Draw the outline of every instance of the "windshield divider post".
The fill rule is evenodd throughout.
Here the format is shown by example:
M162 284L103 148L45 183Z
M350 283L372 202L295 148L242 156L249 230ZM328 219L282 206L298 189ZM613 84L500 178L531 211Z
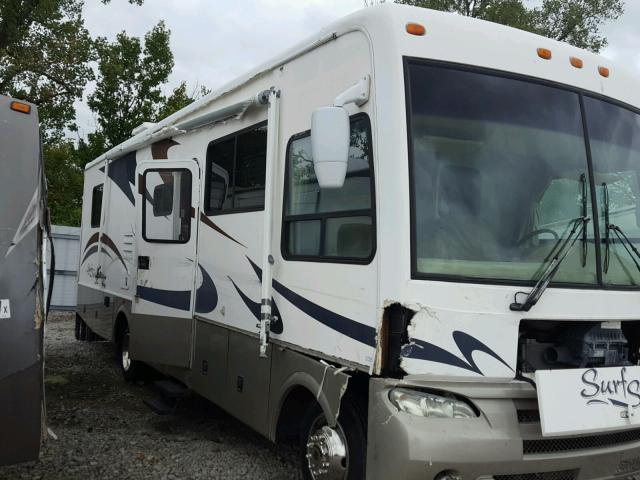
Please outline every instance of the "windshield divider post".
M591 218L593 222L593 227L595 244L596 270L597 284L601 287L603 284L602 260L601 243L599 220L599 213L597 199L597 193L595 183L595 174L593 164L593 158L589 131L584 100L584 92L578 92L579 98L585 144L587 158L587 162L592 210Z

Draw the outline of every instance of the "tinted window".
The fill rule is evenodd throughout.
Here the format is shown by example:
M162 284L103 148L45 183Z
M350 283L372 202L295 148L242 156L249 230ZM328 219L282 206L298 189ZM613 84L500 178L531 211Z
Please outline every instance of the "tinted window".
M333 259L369 259L373 253L374 245L372 174L370 137L368 118L360 115L351 121L351 144L347 174L343 187L338 189L321 189L318 184L313 167L310 136L306 134L290 142L287 158L287 167L285 211L283 246L285 256Z
M205 209L207 214L222 212L255 210L264 208L264 194L266 159L267 127L263 125L210 144L207 151L208 181Z
M93 188L92 196L91 211L91 227L96 228L100 226L101 219L101 215L103 192L103 185L101 184Z
M209 178L208 201L206 207L207 212L212 211L229 210L233 208L234 176L234 165L235 137L210 145L208 151L207 155L209 162Z
M584 102L586 111L593 162L598 205L600 216L600 236L605 241L603 247L603 281L608 284L619 285L640 285L640 274L636 265L640 260L634 256L631 246L640 248L640 115L627 109L597 99L586 97ZM608 209L608 222L605 213Z
M408 65L410 128L414 271L420 275L442 275L469 278L531 281L538 278L541 266L550 255L558 239L569 237L571 221L582 216L582 198L586 199L590 216L590 193L587 187L588 169L579 94L546 85L479 72L436 66L420 61L410 61ZM582 248L574 248L559 269L554 282L596 283L595 241L586 241L586 260ZM594 238L593 221L588 228L588 238Z

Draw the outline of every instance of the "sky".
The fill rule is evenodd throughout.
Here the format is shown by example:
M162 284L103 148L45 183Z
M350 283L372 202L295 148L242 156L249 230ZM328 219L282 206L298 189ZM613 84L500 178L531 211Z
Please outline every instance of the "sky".
M142 6L130 5L127 0L112 0L106 7L98 0L86 0L84 11L86 25L91 35L114 39L117 33L124 30L131 36L142 36L162 19L171 30L171 44L175 65L165 90L167 96L181 81L185 80L192 91L200 84L215 89L306 38L333 20L364 7L364 0L146 0ZM604 26L603 31L609 40L609 46L601 53L606 57L623 62L640 73L640 0L627 0L626 14L615 23ZM95 120L84 102L76 102L81 136L95 130Z

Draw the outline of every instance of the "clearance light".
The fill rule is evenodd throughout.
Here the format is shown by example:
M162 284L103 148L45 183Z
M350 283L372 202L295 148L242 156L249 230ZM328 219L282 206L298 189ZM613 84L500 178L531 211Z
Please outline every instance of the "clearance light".
M10 103L10 108L15 111L26 114L30 114L31 108L31 106L27 104L20 102L14 101Z
M610 75L610 71L608 68L600 66L598 69L599 72L602 77L608 78Z
M576 68L581 69L583 68L584 64L583 60L577 57L571 57L570 60L571 65Z
M420 24L414 23L408 23L406 26L406 30L408 34L419 36L423 36L426 34L426 30L424 26Z
M537 51L539 57L545 60L551 60L552 58L552 54L551 50L543 48L538 48Z

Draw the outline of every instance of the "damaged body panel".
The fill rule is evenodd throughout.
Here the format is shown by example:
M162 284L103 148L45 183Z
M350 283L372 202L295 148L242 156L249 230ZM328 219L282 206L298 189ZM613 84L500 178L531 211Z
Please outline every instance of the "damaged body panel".
M4 173L0 178L0 426L3 440L0 444L0 465L15 463L37 459L44 427L43 340L48 292L43 263L43 240L48 229L46 202L46 189L40 151L38 118L36 106L20 102L22 111L13 110L12 99L0 96L0 160Z

